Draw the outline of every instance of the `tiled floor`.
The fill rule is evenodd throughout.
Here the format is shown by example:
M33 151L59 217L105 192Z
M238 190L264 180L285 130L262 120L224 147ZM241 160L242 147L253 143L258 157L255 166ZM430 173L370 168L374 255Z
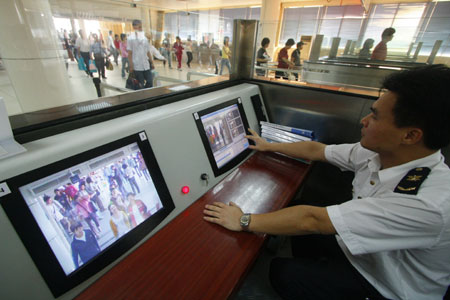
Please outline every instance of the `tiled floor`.
M79 70L76 62L69 61L68 72L70 87L72 91L73 98L73 103L77 103L98 98L96 90L91 78L87 76L85 72ZM171 70L166 64L165 68L161 61L155 61L155 70L157 75L161 79L156 82L160 86L176 84L172 81L177 80L182 82L187 80L188 71L194 72L215 74L212 66L202 68L199 64L193 63L189 69L184 62L181 72L174 67ZM17 99L16 94L5 69L0 70L0 97L3 97L9 115L13 115L22 113L22 109L20 103ZM125 88L126 79L121 77L121 63L120 60L118 66L113 62L114 71L106 71L107 80L102 81L110 85L116 87ZM122 92L111 89L105 89L105 96L113 96ZM190 80L197 80L205 77L198 75L192 75ZM173 79L170 81L164 80L164 78ZM224 74L227 74L227 69L225 69Z

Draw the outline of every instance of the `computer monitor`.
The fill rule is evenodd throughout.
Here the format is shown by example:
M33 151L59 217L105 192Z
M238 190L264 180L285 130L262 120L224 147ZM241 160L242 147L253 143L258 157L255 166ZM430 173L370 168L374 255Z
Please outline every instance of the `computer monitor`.
M250 142L245 136L249 127L247 119L243 107L241 98L237 98L232 100L213 106L193 114L200 136L213 171L216 177L228 171L240 163L251 151L249 147Z
M62 160L7 180L11 193L4 198L2 205L7 215L54 296L57 297L79 284L118 258L148 235L157 225L161 223L175 207L145 132L140 132Z

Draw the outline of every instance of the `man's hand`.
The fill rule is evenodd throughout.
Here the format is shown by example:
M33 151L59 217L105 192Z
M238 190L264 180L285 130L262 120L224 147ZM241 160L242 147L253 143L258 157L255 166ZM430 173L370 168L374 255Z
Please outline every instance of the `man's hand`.
M250 131L251 135L246 135L245 137L248 139L252 140L255 144L256 145L250 145L249 148L252 149L260 151L269 151L268 146L271 144L262 138L253 130L249 128L248 130Z
M213 204L209 204L205 205L205 210L203 211L205 215L204 219L209 222L218 224L230 230L235 231L242 231L240 224L240 219L243 214L242 210L234 202L230 202L229 205L219 202L214 202Z

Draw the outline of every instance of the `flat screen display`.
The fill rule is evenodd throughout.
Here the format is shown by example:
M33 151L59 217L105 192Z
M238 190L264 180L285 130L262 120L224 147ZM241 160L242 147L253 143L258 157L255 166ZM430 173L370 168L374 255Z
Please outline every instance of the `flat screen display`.
M4 208L47 283L55 295L61 293L61 285L69 288L100 269L137 243L167 216L174 206L145 133L145 131L31 172L26 176L11 179L8 183L17 193L23 201L11 203L7 199L3 204ZM29 235L38 232L38 240ZM28 231L22 232L26 223Z
M194 115L203 143L215 175L217 176L229 170L241 161L244 157L250 153L249 144L249 140L244 137L247 133L248 123L240 98L238 98L209 108L196 113Z

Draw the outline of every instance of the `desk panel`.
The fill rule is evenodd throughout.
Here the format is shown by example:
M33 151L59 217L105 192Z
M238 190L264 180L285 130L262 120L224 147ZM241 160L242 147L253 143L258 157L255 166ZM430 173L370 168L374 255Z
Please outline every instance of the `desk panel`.
M256 259L267 235L242 232L232 232L203 220L203 209L206 204L217 201L227 203L234 200L245 212L262 213L279 209L286 206L295 194L309 171L311 166L281 155L257 152L178 216L81 294L76 299L218 299L227 299L239 285Z

